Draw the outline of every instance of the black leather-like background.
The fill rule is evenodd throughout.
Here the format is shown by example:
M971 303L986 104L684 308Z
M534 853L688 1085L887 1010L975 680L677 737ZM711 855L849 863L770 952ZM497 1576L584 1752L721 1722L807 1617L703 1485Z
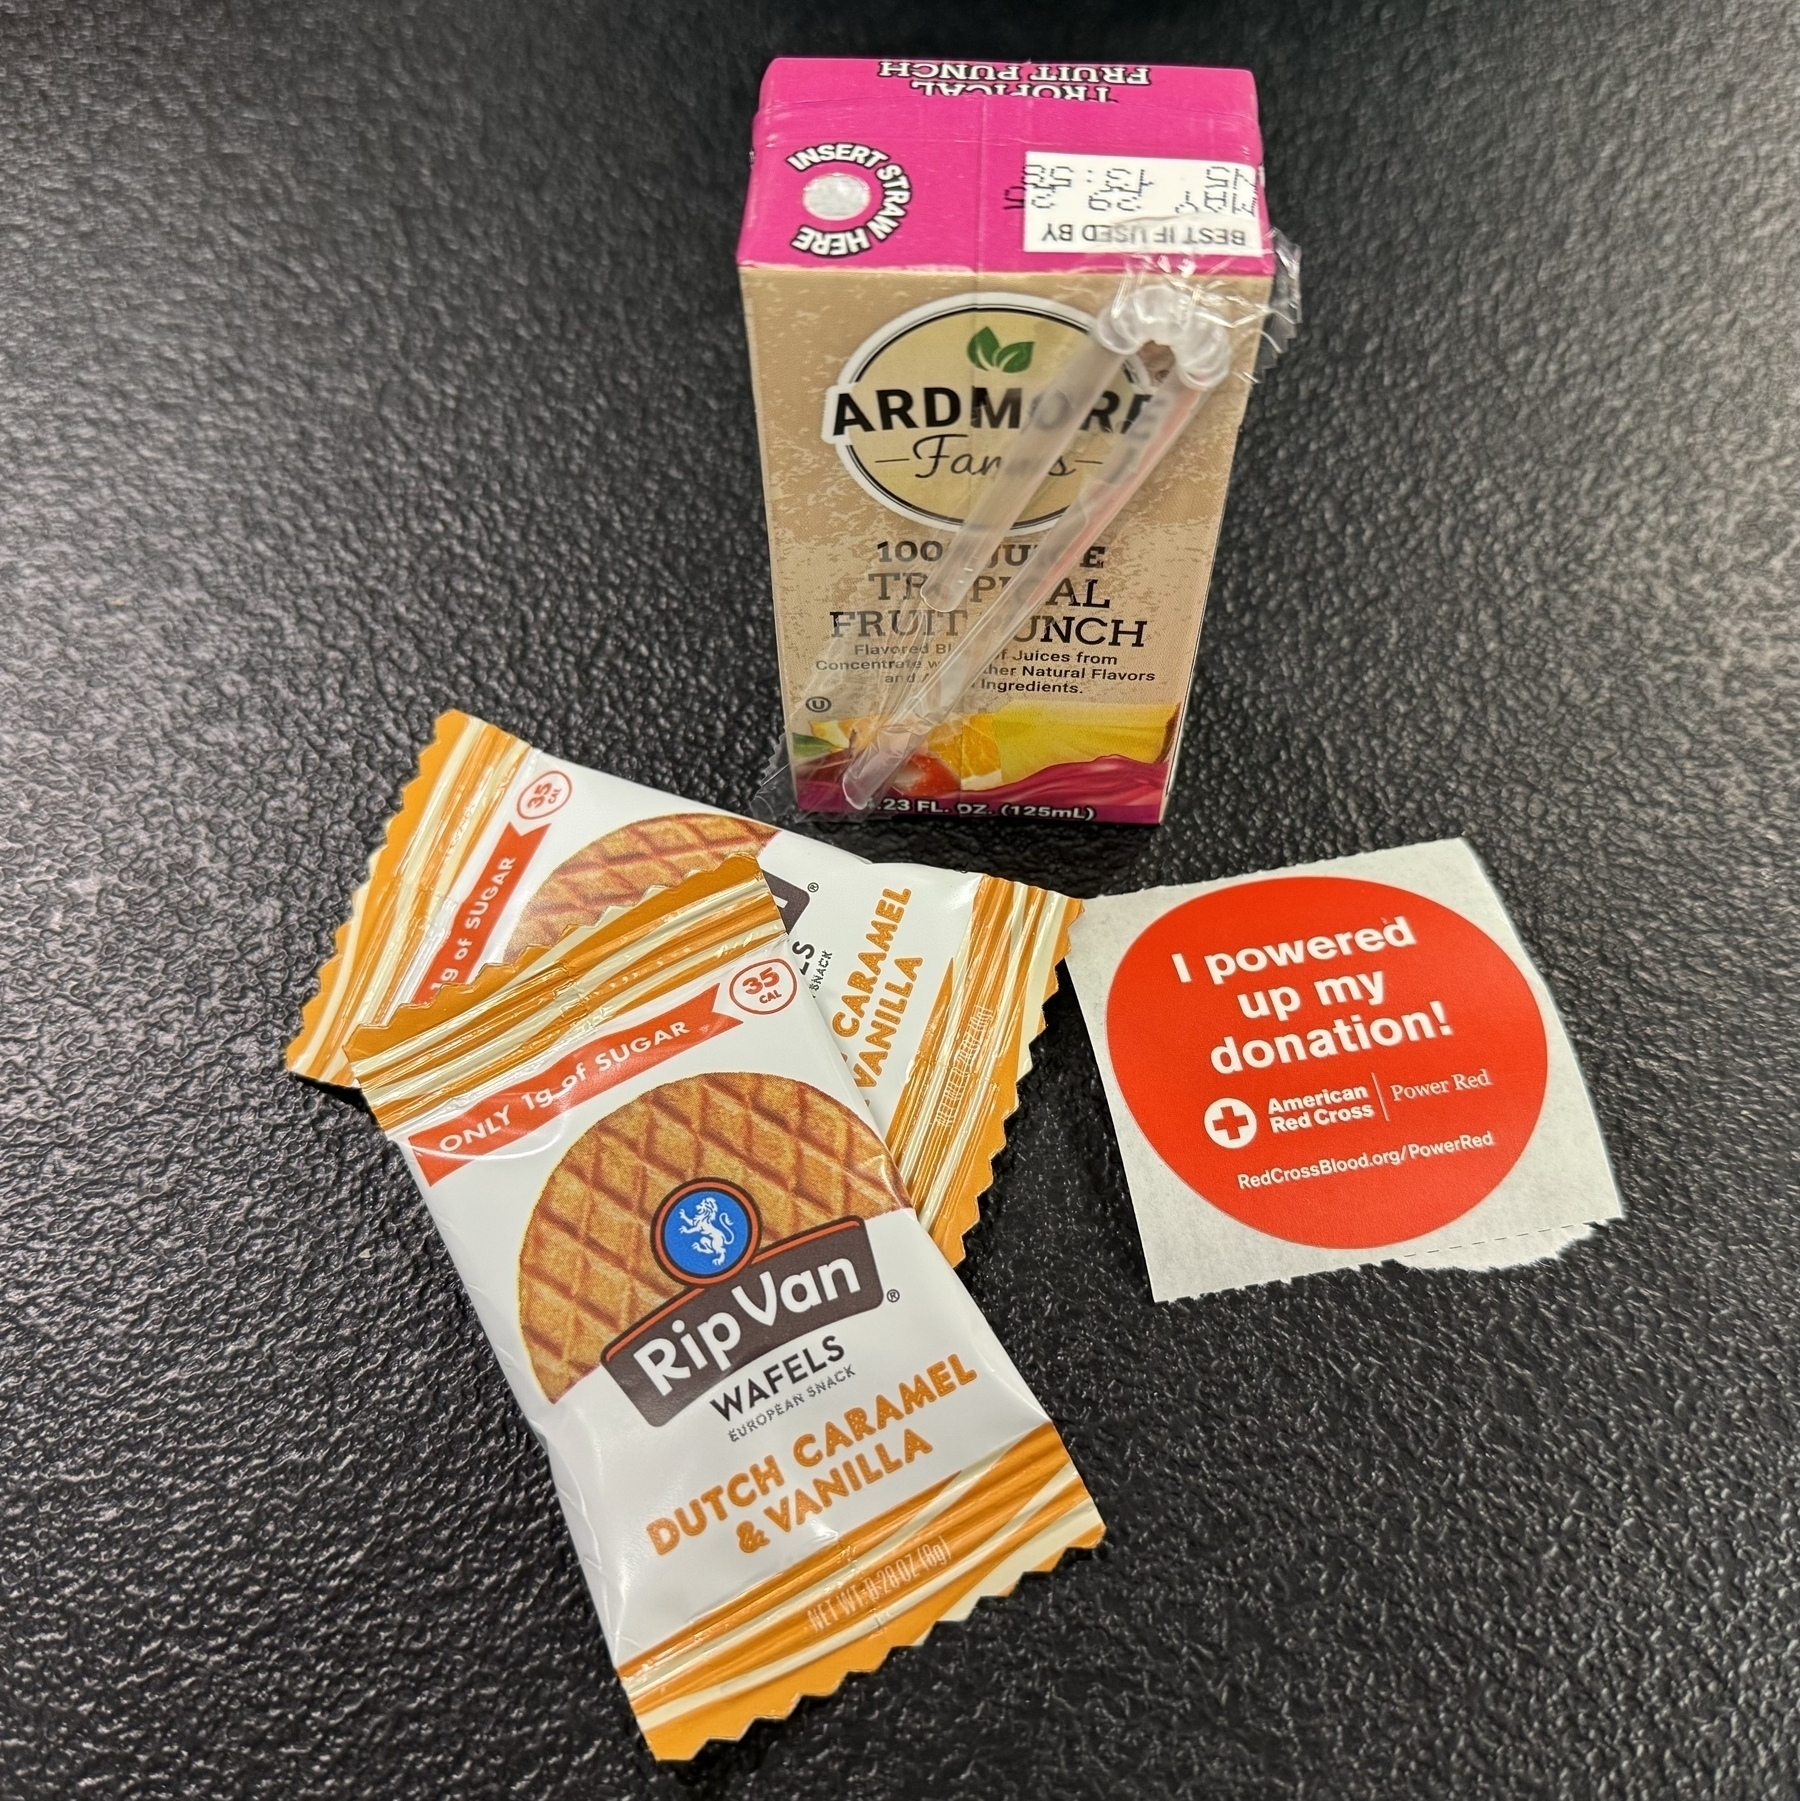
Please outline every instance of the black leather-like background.
M1796 876L1796 15L1786 2L1111 6L327 4L157 6L94 1L0 15L0 895L0 1793L8 1797L715 1796L1782 1797L1800 1786ZM574 758L721 803L744 805L775 720L767 574L733 248L757 78L781 50L1242 62L1260 79L1275 216L1306 249L1306 331L1251 402L1220 553L1173 819L1161 831L883 830L880 845L1099 892L1462 833L1485 860L1564 1009L1612 1149L1628 1217L1556 1264L1486 1276L1378 1270L1154 1307L1080 1015L1059 996L965 1278L1065 1434L1111 1526L1105 1546L682 1772L651 1763L613 1677L546 1477L409 1180L362 1112L280 1074L280 1054L342 906L438 708L462 704Z

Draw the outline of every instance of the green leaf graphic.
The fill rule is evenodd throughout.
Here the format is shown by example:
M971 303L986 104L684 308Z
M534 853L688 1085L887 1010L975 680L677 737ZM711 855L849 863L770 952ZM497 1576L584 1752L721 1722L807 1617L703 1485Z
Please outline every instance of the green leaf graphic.
M996 359L996 366L1008 373L1019 373L1029 369L1035 345L1030 341L1020 341L1001 348Z
M997 360L1001 353L1001 346L997 337L991 328L983 327L968 342L967 355L973 365L983 368L998 367Z

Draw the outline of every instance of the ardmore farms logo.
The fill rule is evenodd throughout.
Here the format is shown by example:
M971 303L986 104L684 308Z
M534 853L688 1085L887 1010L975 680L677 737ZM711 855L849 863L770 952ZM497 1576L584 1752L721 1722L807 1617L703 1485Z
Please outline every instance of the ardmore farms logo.
M894 319L858 348L826 395L821 429L855 481L879 503L925 525L951 529L962 523L975 490L998 469L1038 395L1084 341L1092 320L1077 309L1032 296L991 293L962 295L922 306ZM1086 475L1104 460L1112 439L1149 399L1151 384L1134 358L1087 417L1074 443L1040 488L1016 529L1025 533L1047 528L1074 497Z

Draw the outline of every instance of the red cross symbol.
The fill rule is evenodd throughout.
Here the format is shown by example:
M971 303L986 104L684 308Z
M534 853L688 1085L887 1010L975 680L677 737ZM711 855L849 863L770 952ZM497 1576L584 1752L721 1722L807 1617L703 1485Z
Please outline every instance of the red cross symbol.
M1204 1127L1210 1139L1223 1148L1234 1150L1244 1148L1254 1139L1257 1129L1256 1116L1245 1104L1229 1097L1222 1097L1211 1104L1204 1117Z

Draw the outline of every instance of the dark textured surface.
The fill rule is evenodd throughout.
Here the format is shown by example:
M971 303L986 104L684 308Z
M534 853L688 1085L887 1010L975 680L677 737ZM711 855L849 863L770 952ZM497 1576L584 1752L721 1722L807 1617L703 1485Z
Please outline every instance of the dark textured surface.
M0 17L0 732L7 939L0 951L0 1794L171 1796L1015 1795L1777 1797L1800 1786L1800 1519L1796 984L1796 42L1788 4L1628 4L1036 7L467 5L9 6ZM1629 1217L1558 1264L1489 1277L1380 1271L1153 1308L1078 1013L1059 998L966 1278L1067 1436L1112 1529L1103 1549L684 1772L655 1769L615 1683L546 1479L409 1181L361 1113L279 1074L279 1054L350 885L438 707L465 704L576 759L742 805L773 720L773 669L752 420L731 257L757 76L782 49L1241 61L1261 80L1275 213L1308 254L1308 328L1251 406L1222 547L1174 821L1163 831L889 839L1092 890L1212 875L1462 831L1486 860L1563 1005L1614 1154Z

